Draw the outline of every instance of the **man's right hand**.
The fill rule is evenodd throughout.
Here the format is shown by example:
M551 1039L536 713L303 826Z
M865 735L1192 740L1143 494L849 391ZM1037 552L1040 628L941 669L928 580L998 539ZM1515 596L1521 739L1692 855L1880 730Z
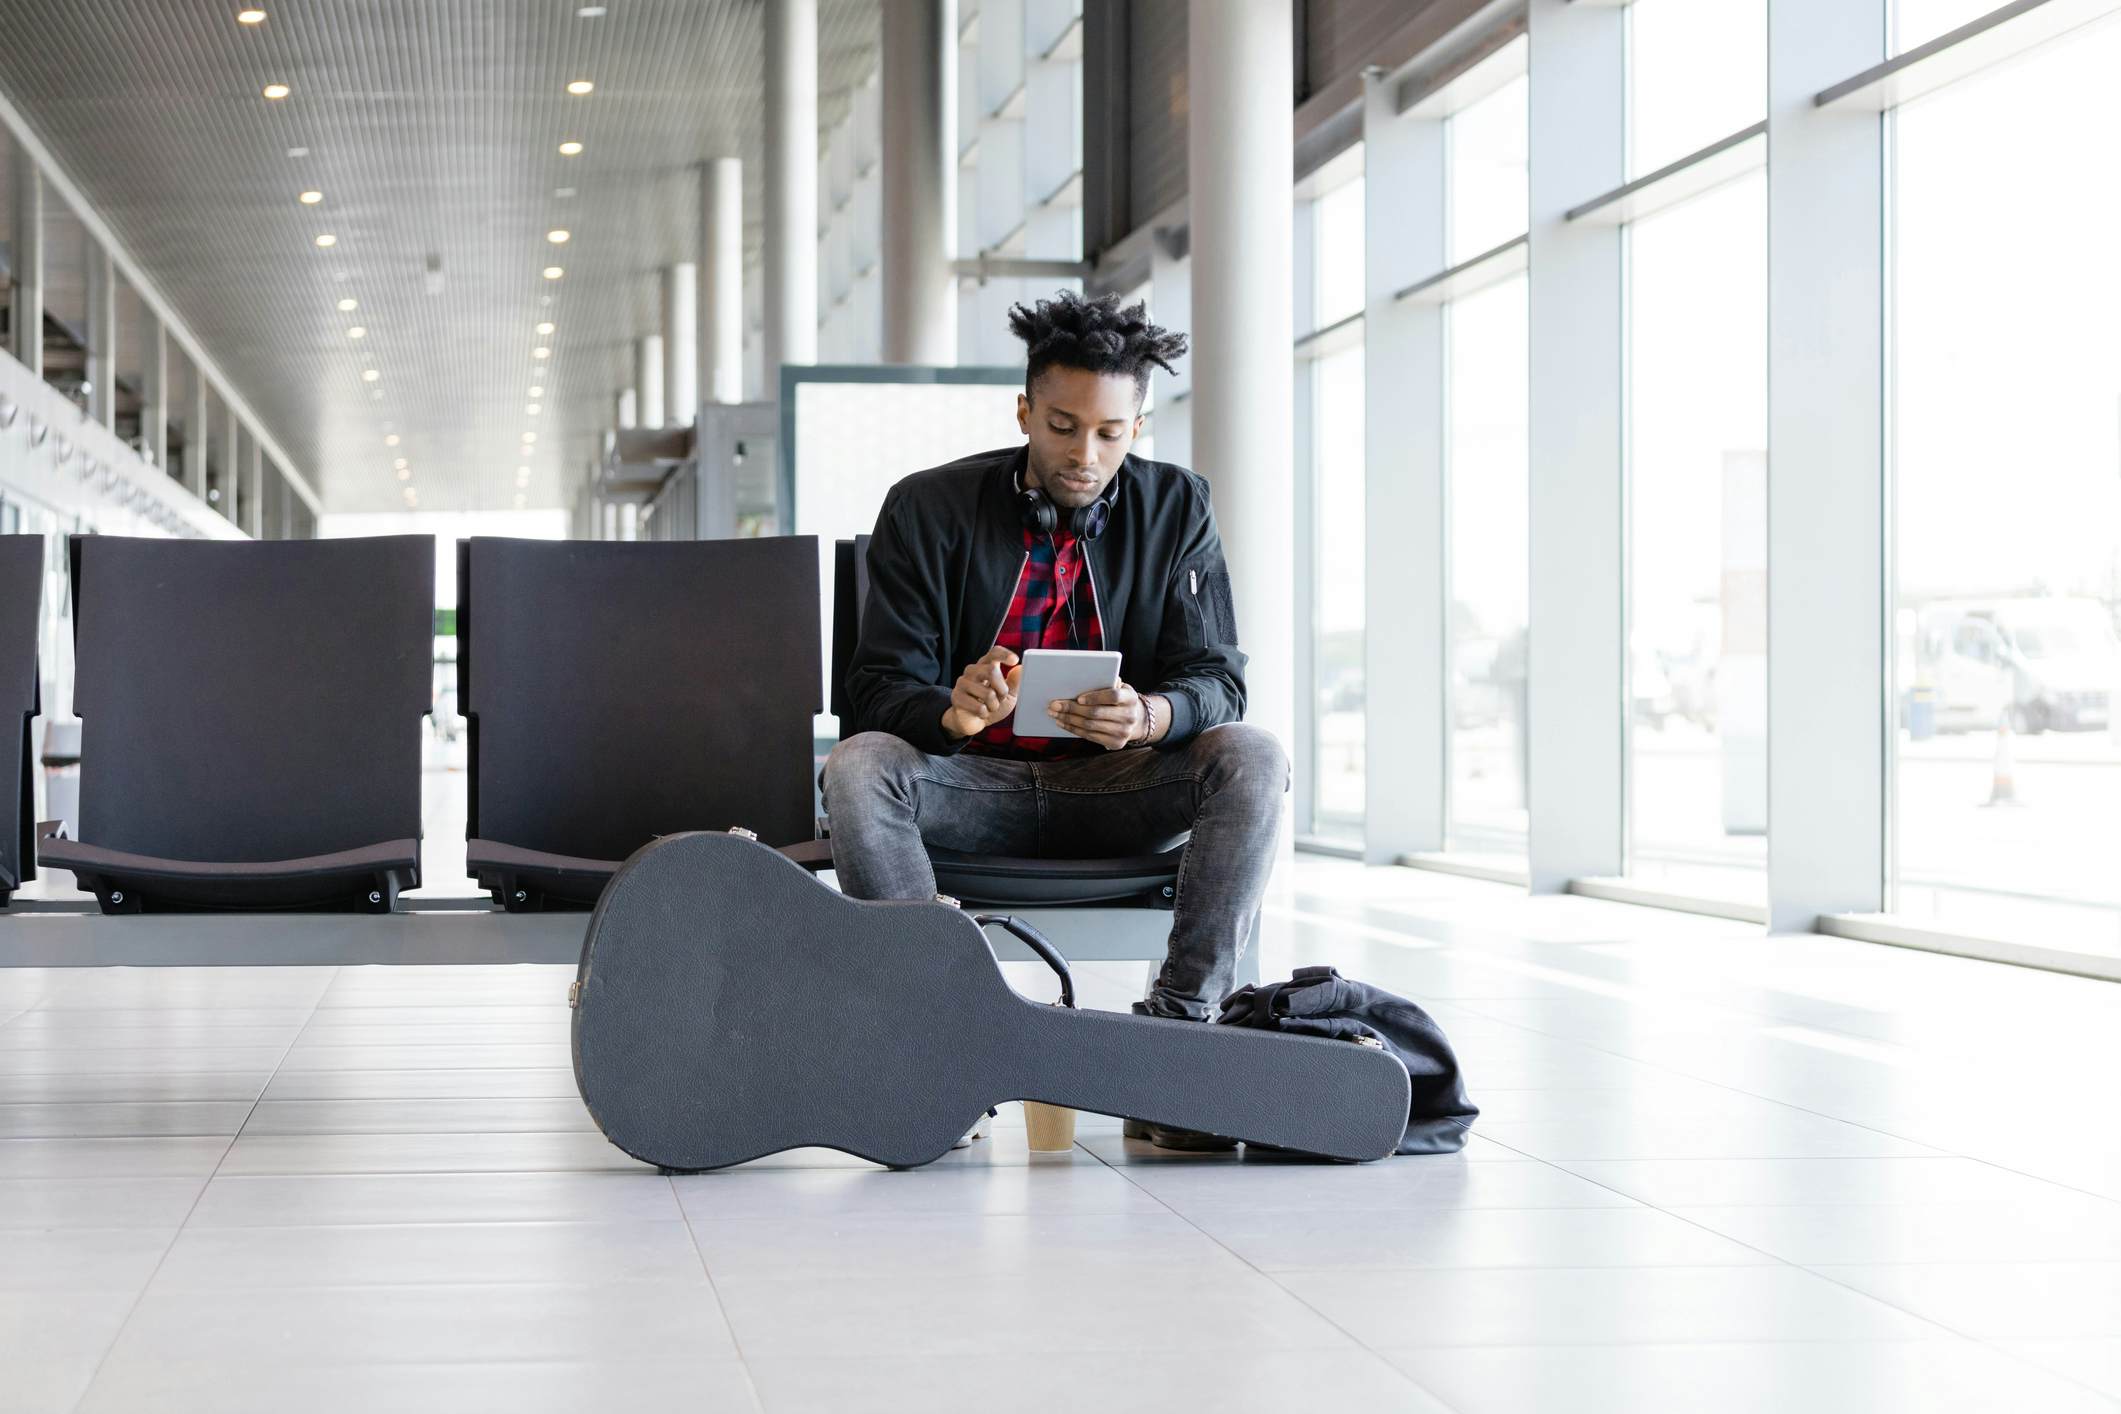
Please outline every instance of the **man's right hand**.
M1007 717L1015 710L1018 680L1021 673L1018 656L1014 651L997 645L965 669L953 687L950 706L943 715L942 728L948 736L961 739L973 736Z

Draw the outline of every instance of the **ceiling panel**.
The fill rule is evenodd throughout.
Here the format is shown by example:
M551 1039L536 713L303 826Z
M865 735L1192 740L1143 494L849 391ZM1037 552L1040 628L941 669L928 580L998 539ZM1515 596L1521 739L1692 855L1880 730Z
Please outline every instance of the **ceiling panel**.
M697 245L696 163L721 154L746 158L747 252L756 279L762 109L759 0L608 0L603 18L581 18L574 0L266 0L263 25L238 25L234 5L181 0L72 0L60 5L0 4L1 87L334 512L402 509L392 458L409 459L422 510L509 508L520 464L532 467L529 505L561 505L629 370L631 339L654 328L656 270ZM866 0L821 0L821 131L828 131L877 60L876 6ZM267 82L290 84L288 99L263 99ZM539 416L527 414L531 386L545 387ZM597 85L587 98L564 92L579 77ZM518 456L522 432L536 432L535 455ZM565 138L587 145L578 158L557 154ZM556 227L573 233L564 247L544 239ZM546 341L532 331L545 318L559 327ZM305 188L325 194L317 206L298 203ZM565 267L563 280L542 279L547 263ZM439 262L439 289L429 289L428 261Z

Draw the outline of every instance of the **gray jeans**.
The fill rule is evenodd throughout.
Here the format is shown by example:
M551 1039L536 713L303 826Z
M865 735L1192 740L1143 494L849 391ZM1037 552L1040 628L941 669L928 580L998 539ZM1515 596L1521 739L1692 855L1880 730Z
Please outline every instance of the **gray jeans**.
M1167 955L1143 1008L1157 1015L1205 1018L1228 991L1271 869L1290 764L1272 734L1248 724L1226 724L1169 751L1141 748L1048 762L969 755L931 756L890 733L865 732L840 742L827 761L823 781L837 875L844 893L863 899L927 899L937 891L925 844L970 853L1024 857L1091 858L1155 852L1192 832L1182 857Z

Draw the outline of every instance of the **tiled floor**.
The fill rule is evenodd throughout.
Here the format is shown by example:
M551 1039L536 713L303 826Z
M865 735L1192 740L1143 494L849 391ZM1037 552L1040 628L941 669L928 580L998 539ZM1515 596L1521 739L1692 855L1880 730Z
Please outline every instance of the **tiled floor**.
M791 1154L724 1174L671 1179L640 1168L601 1140L573 1094L560 968L0 972L0 1410L329 1411L1140 1409L2065 1411L2121 1405L2121 987L1822 938L1766 940L1745 926L1428 875L1306 860L1269 914L1268 971L1320 959L1425 1001L1451 1031L1485 1113L1465 1154L1351 1168L1157 1153L1087 1116L1073 1154L1031 1157L1013 1111L991 1139L920 1172L889 1173L831 1153ZM1137 969L1094 968L1090 1003L1123 1005Z

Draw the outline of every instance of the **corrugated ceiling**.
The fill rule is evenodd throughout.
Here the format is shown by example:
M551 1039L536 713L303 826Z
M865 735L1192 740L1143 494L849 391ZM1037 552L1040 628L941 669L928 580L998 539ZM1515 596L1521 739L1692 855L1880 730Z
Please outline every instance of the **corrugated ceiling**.
M757 261L761 89L760 0L608 0L603 18L581 18L574 0L266 0L263 25L238 25L235 4L177 0L81 0L0 4L0 85L334 511L402 509L392 458L409 459L423 510L511 506L517 465L531 465L530 505L561 505L630 367L631 338L655 327L655 270L695 249L697 161L722 154L746 158L749 258ZM821 0L821 132L829 129L876 60L876 6L863 0ZM428 258L440 258L441 292L427 291ZM541 416L526 414L531 386L545 386ZM292 86L278 103L260 96L269 81ZM534 457L517 455L523 431L537 431ZM564 92L579 77L597 85L588 98ZM564 138L587 144L578 158L557 154ZM565 247L546 243L551 228L573 232ZM542 318L559 325L548 341L532 332ZM567 275L548 284L539 271L555 262ZM315 207L297 202L305 188L325 194ZM530 353L542 341L554 354L541 364Z

